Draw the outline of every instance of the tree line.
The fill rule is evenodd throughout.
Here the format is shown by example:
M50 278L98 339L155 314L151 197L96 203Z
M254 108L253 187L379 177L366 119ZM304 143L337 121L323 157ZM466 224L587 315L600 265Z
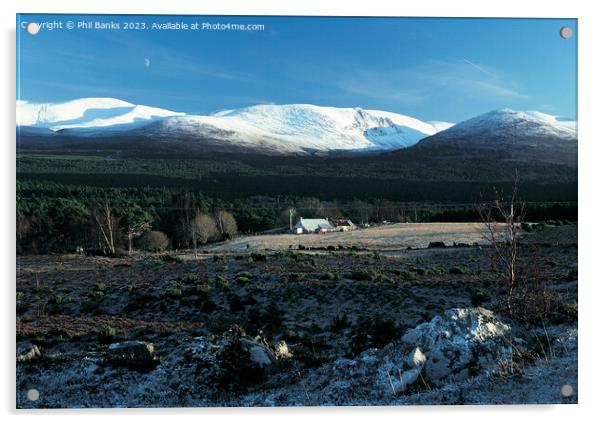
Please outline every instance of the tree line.
M74 251L79 247L107 254L127 253L133 249L198 248L206 243L227 240L239 233L257 233L276 228L287 228L300 217L313 218L350 219L356 224L380 222L422 222L437 221L458 222L479 220L472 203L400 202L383 199L366 200L362 199L325 201L314 197L278 196L253 196L229 200L182 188L150 187L126 188L104 188L50 184L42 182L17 182L17 210L16 229L18 253L45 253ZM526 220L541 221L551 219L577 221L577 203L531 203Z

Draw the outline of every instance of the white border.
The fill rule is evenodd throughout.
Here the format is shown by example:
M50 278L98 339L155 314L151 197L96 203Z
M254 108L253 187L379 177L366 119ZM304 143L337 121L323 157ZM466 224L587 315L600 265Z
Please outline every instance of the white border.
M600 277L602 267L597 263L602 237L599 221L601 207L600 168L602 135L600 129L600 60L602 17L595 7L595 1L549 1L501 0L495 2L466 0L435 1L427 0L400 2L381 0L358 1L346 0L218 0L210 1L162 0L133 1L115 0L93 0L76 2L68 0L22 0L14 3L1 2L3 52L0 70L4 96L0 102L0 116L4 136L1 141L2 147L2 238L0 254L5 276L2 280L4 306L2 312L4 341L0 350L4 369L0 393L1 409L10 419L19 418L28 421L79 421L83 418L91 422L103 422L107 419L125 420L134 418L162 422L174 414L186 421L244 420L263 421L277 419L293 422L311 419L361 421L375 417L381 420L453 421L506 422L526 418L548 422L587 421L600 411L602 400L596 397L601 393L600 351L595 343L600 339L599 323ZM399 16L525 17L559 17L579 19L579 254L579 272L581 276L579 318L580 333L579 406L526 406L360 408L217 409L52 411L28 413L14 410L14 229L15 145L14 140L15 100L15 16L16 12L43 13L86 13L268 15Z

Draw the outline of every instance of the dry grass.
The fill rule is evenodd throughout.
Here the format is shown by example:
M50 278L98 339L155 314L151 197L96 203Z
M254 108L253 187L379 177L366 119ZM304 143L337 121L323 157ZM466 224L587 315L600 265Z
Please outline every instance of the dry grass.
M286 249L292 245L295 249L299 244L308 247L326 247L330 245L374 249L423 248L428 246L430 242L444 242L447 246L456 243L484 243L481 223L399 223L347 232L334 232L321 235L311 234L302 235L286 234L251 236L238 238L234 241L221 244L210 248L211 251L235 251L246 250L248 245L250 250L274 249Z

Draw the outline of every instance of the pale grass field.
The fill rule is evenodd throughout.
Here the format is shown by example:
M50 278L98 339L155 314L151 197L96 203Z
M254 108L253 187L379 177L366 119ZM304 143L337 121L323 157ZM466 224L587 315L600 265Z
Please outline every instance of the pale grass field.
M428 246L430 242L442 242L451 246L454 242L470 244L476 243L483 244L487 243L483 237L483 224L472 222L470 223L402 223L386 225L347 232L333 232L321 235L315 234L306 234L302 235L286 234L245 236L237 238L233 241L219 244L208 249L212 252L222 251L259 250L273 250L286 249L290 246L295 249L300 245L307 247L314 247L341 246L385 250L411 247L416 248L423 248Z

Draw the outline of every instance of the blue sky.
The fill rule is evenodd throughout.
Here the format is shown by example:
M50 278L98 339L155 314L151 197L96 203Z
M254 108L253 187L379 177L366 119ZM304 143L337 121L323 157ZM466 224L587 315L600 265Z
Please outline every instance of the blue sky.
M16 20L31 22L63 21L145 22L149 27L152 22L250 23L265 25L264 31L84 30L41 30L35 37L19 29L17 39L18 72L17 77L19 99L35 102L57 102L83 97L116 97L130 102L192 113L211 113L219 110L261 104L307 103L329 106L380 109L409 115L425 120L460 121L490 110L505 107L520 110L535 110L576 119L577 20L497 19L252 17L41 15L19 15ZM575 35L570 39L560 38L559 31L562 26L571 26Z

